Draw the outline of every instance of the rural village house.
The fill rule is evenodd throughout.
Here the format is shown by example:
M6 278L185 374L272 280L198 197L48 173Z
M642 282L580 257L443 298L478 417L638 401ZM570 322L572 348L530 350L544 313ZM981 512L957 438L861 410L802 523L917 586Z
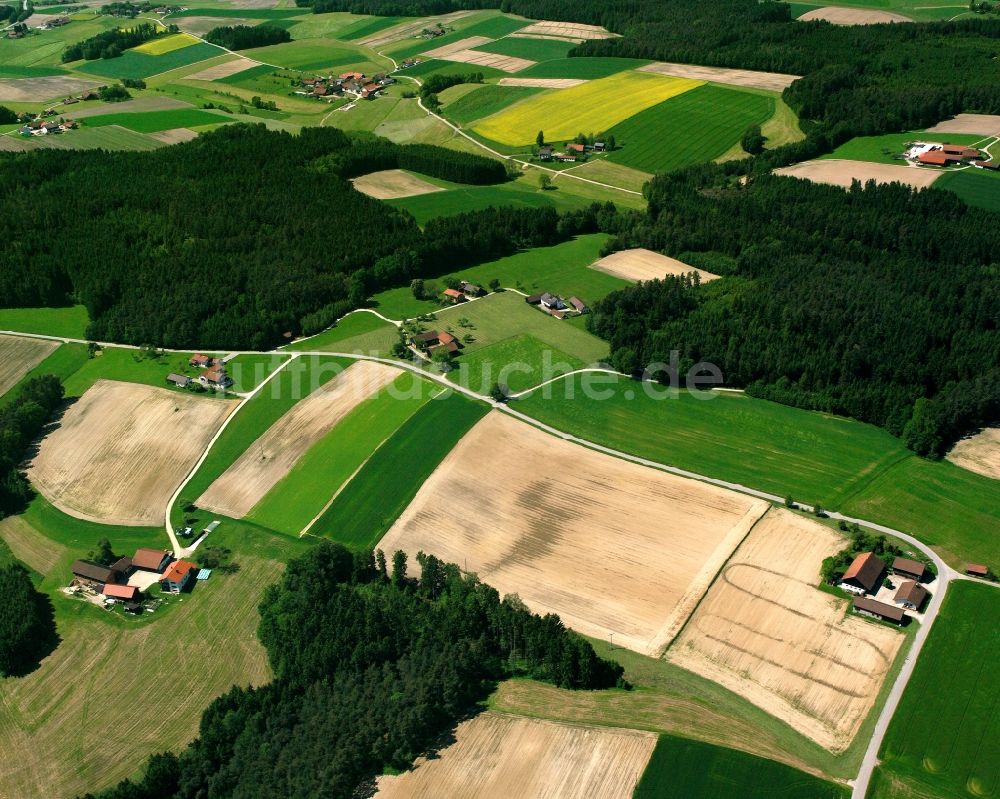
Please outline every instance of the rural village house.
M174 593L180 593L194 577L197 572L199 567L194 563L186 560L179 560L170 564L165 572L160 582L162 590Z
M919 610L928 595L927 590L920 584L912 580L906 580L900 584L894 598L895 603L907 608L914 610Z
M884 564L880 558L872 552L866 552L858 555L841 578L840 587L849 592L856 594L870 593L879 585L882 575L885 569Z

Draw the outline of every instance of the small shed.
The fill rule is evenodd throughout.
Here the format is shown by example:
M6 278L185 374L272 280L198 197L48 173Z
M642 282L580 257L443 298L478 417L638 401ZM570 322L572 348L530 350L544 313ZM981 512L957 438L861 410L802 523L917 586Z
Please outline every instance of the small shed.
M569 299L570 306L580 314L585 314L589 312L589 308L582 300L575 296L574 296Z
M984 578L989 575L989 569L986 565L970 563L966 565L965 572L970 575Z
M447 288L443 293L444 297L454 304L456 304L465 300L465 295L457 289Z
M138 587L129 585L107 584L102 587L101 592L107 598L112 599L133 602L138 600L140 592Z
M171 559L171 554L163 550L148 548L138 548L131 560L133 565L137 569L141 569L146 571L161 572L167 567Z
M192 382L189 377L175 373L169 373L166 378L167 382L182 388L188 387Z
M924 579L927 570L925 564L919 562L914 560L900 557L896 557L893 562L892 567L893 574L902 576L918 582Z
M860 614L889 621L900 625L906 617L903 609L888 604L864 597L858 597L853 600L854 611Z

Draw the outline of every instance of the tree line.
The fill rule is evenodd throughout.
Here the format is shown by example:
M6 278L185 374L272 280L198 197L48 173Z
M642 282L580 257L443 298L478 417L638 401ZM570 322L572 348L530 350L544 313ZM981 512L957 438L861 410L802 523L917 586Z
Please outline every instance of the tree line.
M772 175L756 176L744 187L721 166L706 165L655 178L645 187L650 209L645 217L630 216L613 247L639 246L670 253L690 263L715 264L729 278L704 284L688 277L652 281L613 293L595 305L588 323L592 331L611 342L613 363L624 372L641 371L648 363L669 362L670 351L678 350L684 368L703 360L721 367L726 383L778 402L854 417L886 428L919 454L939 456L961 435L1000 419L1000 283L997 279L1000 233L994 213L968 207L947 191L914 191L902 185L855 184L850 191Z
M238 25L234 26L221 26L211 29L204 37L206 41L223 47L230 50L240 50L283 43L291 41L291 34L285 29L267 23L257 26Z
M178 33L179 29L174 24L164 28L151 23L141 23L131 28L116 28L108 30L69 46L64 51L60 60L65 63L82 59L89 60L116 58L122 55L123 51L133 48L158 37Z
M179 755L165 754L150 758L143 780L125 782L96 796L100 799L192 799L203 796L300 796L349 797L385 769L402 770L480 703L498 681L520 674L571 689L601 689L623 684L621 666L598 657L584 639L565 629L558 617L532 615L515 596L501 599L497 591L433 557L419 553L420 578L408 577L406 554L394 553L391 571L382 552L353 553L338 544L323 543L289 564L283 579L264 594L258 635L267 651L275 679L261 688L235 688L211 704L202 717L198 739Z

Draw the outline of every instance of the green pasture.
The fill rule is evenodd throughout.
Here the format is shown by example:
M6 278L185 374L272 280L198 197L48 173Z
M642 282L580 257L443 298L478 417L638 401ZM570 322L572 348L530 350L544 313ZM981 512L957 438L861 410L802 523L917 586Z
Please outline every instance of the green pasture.
M934 182L933 187L953 192L968 205L992 211L1000 211L1000 175L975 168L944 173Z
M164 111L113 113L85 118L85 124L89 127L99 127L117 125L142 133L150 133L184 127L191 128L234 121L230 115L196 109L173 109Z
M311 532L361 550L374 547L416 494L419 488L462 437L488 410L487 406L452 392L429 401L406 421L382 446L378 448L317 521Z
M356 40L366 38L384 30L412 19L408 17L364 17L340 29L337 33L337 38L348 40Z
M259 65L226 77L214 80L213 83L218 83L239 86L249 83L256 79L271 75L276 71L274 67L267 65Z
M241 53L250 58L287 68L310 71L338 67L342 67L341 71L346 71L350 68L370 74L387 68L387 64L373 62L370 55L362 50L346 43L324 38L297 39L290 42L245 50Z
M646 60L616 57L556 58L555 59L537 64L517 73L517 77L596 79L603 78L627 70L632 70L651 62Z
M826 781L781 763L736 750L671 735L661 735L633 795L634 799L653 797L657 799L848 799L848 787Z
M209 7L186 8L168 15L165 19L189 17L249 18L271 20L283 19L311 14L310 9L296 8L253 8L249 7L229 8L215 6Z
M464 186L457 184L445 191L425 194L410 197L387 200L388 205L405 210L411 214L419 225L423 225L431 219L494 207L541 208L555 205L555 191L545 192L538 188L522 187L518 184L509 183L492 186Z
M87 20L73 19L70 24L48 31L33 31L23 38L15 40L3 39L0 45L0 69L20 67L48 67L61 68L61 56L67 46L100 33L116 26L117 22L109 17L98 17ZM32 77L40 75L36 74L32 75L14 75L18 77Z
M55 67L35 66L24 66L0 64L0 78L19 78L44 77L66 75L66 71Z
M494 84L486 84L443 106L442 115L459 126L465 125L500 111L530 96L539 93L542 89L530 87L502 86Z
M426 78L436 74L453 75L464 75L476 73L481 73L485 79L509 76L505 72L491 67L453 62L436 59L426 59L413 66L401 71L400 75L404 76L408 75L417 78ZM404 88L410 81L403 81Z
M540 62L566 58L568 53L576 46L573 42L541 39L521 38L512 38L508 37L472 48L478 51L493 53Z
M761 125L775 113L776 100L772 97L713 85L704 85L638 113L607 131L615 136L618 149L608 155L609 160L647 172L664 172L697 163L707 162L719 157L737 142L751 125Z
M330 351L357 354L387 356L398 339L396 327L371 313L360 311L348 315L337 322L335 326L317 335L293 343L286 348L291 351Z
M388 46L384 49L397 61L418 55L427 51L474 36L482 36L496 39L518 30L530 24L530 20L514 18L490 12L486 12L473 18L468 18L455 21L454 26L457 30L431 40L420 39L416 41L410 38ZM477 66L469 64L455 64L458 68L467 71L480 71Z
M118 126L111 125L103 127L83 127L60 134L37 137L0 136L0 150L23 151L30 151L38 149L100 149L130 151L148 151L164 146L161 142L143 134ZM88 122L97 117L89 117Z
M238 392L248 392L253 390L262 383L277 369L288 360L289 356L281 353L253 353L239 355L228 361L226 365L227 371L234 382L231 391Z
M968 4L960 4L953 0L837 0L833 5L854 8L867 8L901 14L916 21L928 21L948 19L968 12ZM797 18L813 8L831 5L818 2L813 4L797 3L790 3L793 18Z
M397 378L392 388L362 402L346 416L323 438L309 449L288 474L263 497L247 516L249 520L283 533L296 535L304 531L313 519L321 514L330 500L382 443L386 441L429 400L434 388L427 382L406 371Z
M85 306L75 305L58 308L16 308L0 309L0 329L59 337L82 339L86 337L86 329L90 321Z
M462 355L457 362L457 368L448 373L449 378L458 384L483 394L488 393L495 382L507 387L512 393L528 389L547 379L559 376L589 365L586 361L547 344L530 334L519 334Z
M127 50L121 57L110 59L99 59L83 62L76 62L74 69L78 72L117 79L128 78L145 78L221 55L223 51L218 47L205 43L199 43L158 55L151 55Z
M1000 793L1000 635L1000 588L961 581L951 583L944 603L890 725L879 756L881 762L868 795L873 799L900 799L918 796L922 799L967 799L996 796Z
M83 344L63 344L55 350L28 372L0 398L0 407L11 401L18 393L21 386L26 382L34 378L46 375L54 375L64 382L79 369L87 360L88 356L86 348Z
M907 144L919 141L928 141L944 143L973 145L979 142L986 143L989 139L975 134L941 134L922 131L910 131L906 132L854 138L837 147L833 152L820 157L824 159L845 159L888 164L905 165L906 161L902 156Z

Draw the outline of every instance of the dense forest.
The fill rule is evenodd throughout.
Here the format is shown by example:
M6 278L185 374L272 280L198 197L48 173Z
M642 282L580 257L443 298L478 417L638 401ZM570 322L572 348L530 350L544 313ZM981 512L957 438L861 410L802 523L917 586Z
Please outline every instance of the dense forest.
M260 349L280 343L283 332L316 332L379 290L513 253L519 247L551 243L596 227L597 215L593 209L560 219L554 212L506 208L465 213L420 230L410 215L357 192L322 159L337 153L349 164L356 140L335 129L305 128L298 136L266 130L263 126L229 125L180 145L149 152L53 151L0 155L0 209L10 246L0 251L0 293L7 307L59 306L76 301L85 304L92 321L87 334L93 339L173 347ZM402 149L404 161L443 177L483 171L501 177L494 163L424 146ZM371 137L358 137L358 149L368 151ZM452 262L435 260L446 251Z
M106 31L67 47L60 58L64 63L83 59L90 60L114 58L121 56L123 51L140 45L158 37L177 33L179 29L174 24L164 28L151 23L142 23L130 28L117 28Z
M502 600L495 590L453 566L418 553L422 573L418 579L406 577L406 555L396 552L390 573L382 553L352 553L338 545L323 543L289 565L281 583L268 589L261 604L260 638L267 651L276 679L262 688L235 688L213 703L203 715L198 739L178 756L167 754L151 758L142 782L127 781L99 795L103 799L195 799L199 797L352 797L364 782L386 769L404 769L487 696L497 681L523 674L567 688L601 689L621 684L622 667L597 657L588 642L564 628L557 616L534 616L514 596Z
M597 303L589 323L593 331L611 342L614 363L624 371L642 370L647 364L668 361L671 350L679 350L684 365L708 360L721 368L727 383L780 402L847 415L885 427L920 454L938 455L964 433L1000 418L1000 228L993 213L967 207L951 193L931 190L915 192L899 184L856 186L849 190L763 174L741 187L720 166L708 165L656 178L647 186L648 216L622 234L614 246L643 246L731 274L727 279L704 284L684 278L654 281L616 292Z
M52 606L49 598L36 590L28 572L19 562L0 565L0 677L21 676L30 671L57 643L57 637Z
M233 26L222 26L211 29L204 37L206 41L221 46L230 50L239 50L278 44L291 41L291 34L285 29L264 23L258 26L237 25Z

